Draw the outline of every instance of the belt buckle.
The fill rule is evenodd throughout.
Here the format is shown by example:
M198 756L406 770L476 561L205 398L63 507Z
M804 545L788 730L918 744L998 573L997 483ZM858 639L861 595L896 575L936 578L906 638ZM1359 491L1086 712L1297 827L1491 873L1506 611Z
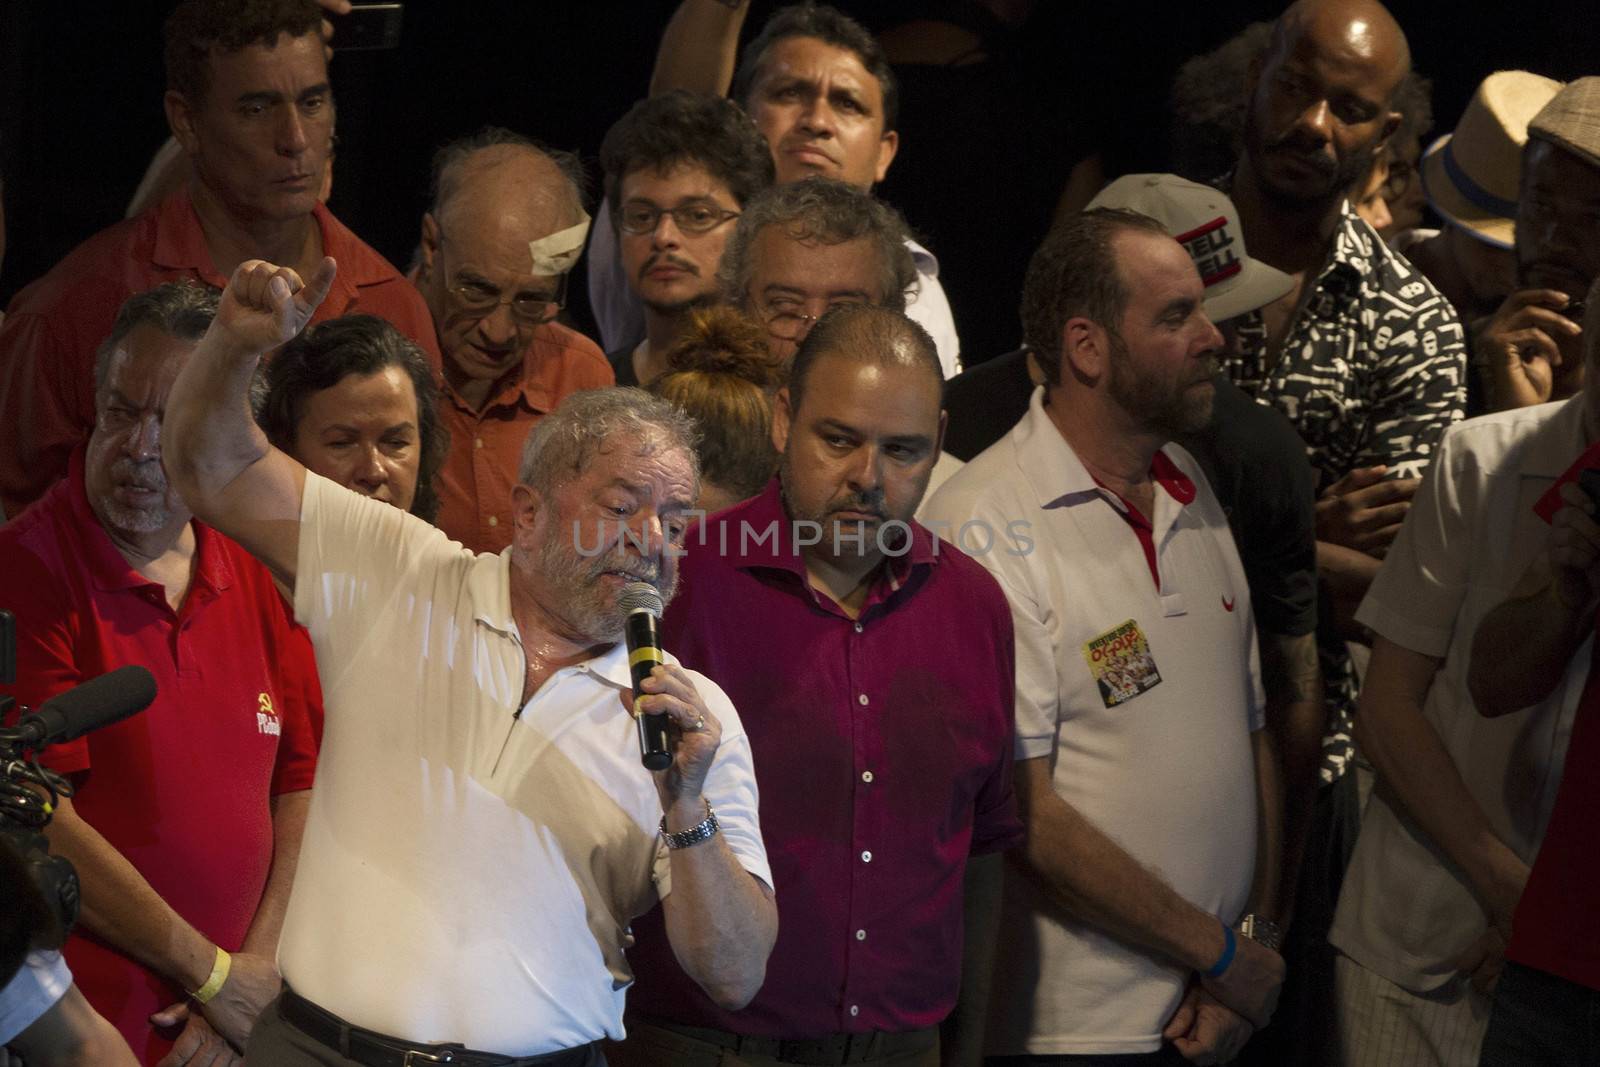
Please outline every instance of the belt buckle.
M406 1050L401 1067L413 1067L413 1065L432 1064L448 1064L456 1062L453 1053L447 1050L437 1054L413 1050Z

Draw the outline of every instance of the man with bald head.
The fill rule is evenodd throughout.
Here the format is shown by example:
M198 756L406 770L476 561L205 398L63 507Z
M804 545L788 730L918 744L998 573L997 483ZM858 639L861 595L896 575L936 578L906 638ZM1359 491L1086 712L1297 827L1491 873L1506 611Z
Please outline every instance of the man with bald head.
M1352 613L1374 576L1444 429L1463 416L1466 360L1463 330L1453 309L1424 276L1398 255L1357 215L1345 196L1401 123L1393 100L1410 67L1405 34L1378 0L1300 0L1279 17L1268 52L1252 69L1244 148L1230 187L1252 255L1291 275L1296 283L1283 298L1239 320L1237 348L1222 360L1229 377L1259 401L1281 409L1304 440L1318 483L1317 559L1324 610L1319 642L1330 720L1322 771L1325 784L1340 783L1351 755L1350 720L1358 685L1344 642ZM1291 963L1280 1021L1304 1003L1305 1025L1325 1028L1331 1017L1332 956L1324 938L1359 813L1352 780L1322 791L1313 825L1287 952ZM1281 1024L1273 1029L1286 1038L1307 1039L1303 1026ZM1312 959L1296 963L1296 944L1302 940Z
M445 381L440 415L452 443L435 487L441 502L437 526L471 550L497 552L511 544L512 495L522 446L530 428L572 392L613 385L615 375L594 342L554 320L565 302L567 275L582 250L589 219L582 202L580 165L574 157L540 147L509 130L490 128L446 146L435 156L432 207L423 217L420 250L413 278L433 314Z

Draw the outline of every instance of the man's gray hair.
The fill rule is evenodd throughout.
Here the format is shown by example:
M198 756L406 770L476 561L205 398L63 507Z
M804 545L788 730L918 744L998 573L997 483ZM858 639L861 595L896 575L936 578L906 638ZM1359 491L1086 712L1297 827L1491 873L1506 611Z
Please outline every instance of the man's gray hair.
M759 233L768 226L779 226L794 240L833 245L867 237L877 246L881 275L882 306L902 312L917 284L916 267L906 243L910 238L909 230L898 212L869 193L841 181L814 176L767 189L747 202L725 247L717 277L725 297L734 305L743 305L754 269L752 248Z
M459 190L463 177L463 164L480 151L493 148L509 148L547 159L556 167L564 178L564 191L569 202L570 216L574 224L581 218L586 206L586 175L580 158L574 153L553 149L514 131L502 127L487 126L473 134L447 143L436 152L433 158L431 180L431 212L436 220L440 220L444 208Z
M695 452L698 435L692 419L678 407L639 388L625 387L581 391L568 396L555 410L537 423L524 444L518 482L533 488L547 504L553 492L582 474L604 442L615 436L638 436L648 449L683 450L691 465L696 486L700 476Z
M108 381L111 358L126 336L139 326L149 325L172 337L182 340L197 341L205 334L217 312L220 290L191 281L166 282L149 290L129 297L119 309L111 333L97 349L94 372L95 392L97 399Z

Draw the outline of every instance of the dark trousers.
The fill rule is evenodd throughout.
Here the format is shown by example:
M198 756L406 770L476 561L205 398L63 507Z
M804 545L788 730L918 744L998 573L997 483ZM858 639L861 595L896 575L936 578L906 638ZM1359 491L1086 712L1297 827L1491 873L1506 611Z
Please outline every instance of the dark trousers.
M283 1019L279 1009L279 1001L274 1000L260 1015L250 1035L244 1057L245 1067L361 1067L360 1063L317 1041ZM574 1050L573 1060L585 1067L608 1067L600 1045L596 1043L583 1050Z
M1597 1067L1600 1063L1600 992L1539 970L1507 962L1495 991L1489 1024L1481 1052L1480 1067Z
M1272 1022L1253 1036L1235 1062L1242 1067L1331 1067L1339 1061L1336 1012L1335 965L1337 954L1328 941L1339 895L1360 826L1360 799L1354 765L1336 782L1319 790L1308 828L1305 852L1297 882L1294 917L1282 949L1288 972Z
M1170 1044L1154 1052L1126 1054L1060 1054L987 1057L984 1067L1189 1067L1189 1061Z

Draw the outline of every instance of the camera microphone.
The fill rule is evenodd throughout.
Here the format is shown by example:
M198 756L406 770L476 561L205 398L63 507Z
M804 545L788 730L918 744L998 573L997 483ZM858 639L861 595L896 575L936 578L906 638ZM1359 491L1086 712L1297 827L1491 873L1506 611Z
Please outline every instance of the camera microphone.
M77 738L88 732L121 720L147 707L157 696L156 683L151 673L143 667L129 665L109 672L46 700L33 713L23 717L16 726L17 739L23 748L36 749Z
M620 606L628 613L624 630L634 694L634 716L637 725L642 765L650 771L662 771L671 765L673 757L673 741L668 731L669 719L667 715L641 713L637 707L638 700L645 695L640 685L651 673L654 667L665 662L659 636L658 621L664 606L660 592L648 582L636 581L625 585L619 599Z

